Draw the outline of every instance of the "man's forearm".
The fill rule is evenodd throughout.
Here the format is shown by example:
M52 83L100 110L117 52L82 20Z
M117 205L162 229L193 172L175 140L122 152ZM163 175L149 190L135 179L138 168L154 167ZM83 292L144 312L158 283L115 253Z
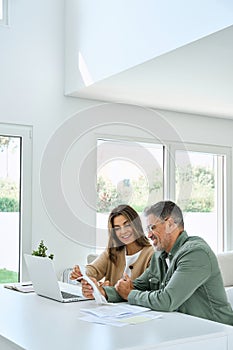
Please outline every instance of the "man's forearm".
M117 292L115 288L116 287L108 286L103 286L104 292L105 290L106 298L108 301L109 302L113 302L113 303L125 301Z

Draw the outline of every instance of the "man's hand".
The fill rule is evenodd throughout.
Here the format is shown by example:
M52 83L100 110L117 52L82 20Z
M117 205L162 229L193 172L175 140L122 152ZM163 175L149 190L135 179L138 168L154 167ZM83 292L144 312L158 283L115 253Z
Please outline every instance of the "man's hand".
M82 274L78 265L75 265L71 273L69 278L72 280L76 280L80 278L81 276L82 278Z
M84 279L81 280L82 288L82 292L85 297L89 299L94 299L93 293L93 289L91 285ZM99 290L102 295L106 298L107 296L104 289L103 289L102 285L99 285L99 284L95 278L90 277L90 278L95 284Z
M117 282L115 286L115 288L118 293L123 299L128 300L128 296L131 291L132 290L134 289L132 281L128 275L126 274L124 274L124 277Z

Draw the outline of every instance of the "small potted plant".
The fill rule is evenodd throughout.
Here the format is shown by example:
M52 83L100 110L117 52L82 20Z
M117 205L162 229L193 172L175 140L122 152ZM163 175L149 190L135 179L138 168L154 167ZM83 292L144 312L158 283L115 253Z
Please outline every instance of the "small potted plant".
M47 255L46 251L49 249L44 245L44 241L42 239L39 245L37 250L33 250L32 255L44 257L47 257L53 260L54 256L54 254Z

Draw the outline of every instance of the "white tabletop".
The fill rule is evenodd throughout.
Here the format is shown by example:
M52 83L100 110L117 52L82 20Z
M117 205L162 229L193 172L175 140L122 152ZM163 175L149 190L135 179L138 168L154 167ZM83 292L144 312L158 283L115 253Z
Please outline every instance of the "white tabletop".
M0 285L0 350L11 349L44 350L66 350L73 349L90 350L94 349L109 350L132 348L144 349L155 348L161 344L174 343L183 339L199 337L208 339L215 337L220 339L225 334L232 331L233 327L228 326L178 313L162 313L162 318L153 320L135 325L127 325L123 327L118 327L89 323L79 319L80 313L80 308L92 307L95 301L87 301L71 303L61 303L45 298L38 296L34 293L25 294L7 289ZM226 338L221 344L226 344L226 347L211 347L211 349L233 349L228 347ZM187 345L184 349L191 349ZM213 344L218 344L216 340Z

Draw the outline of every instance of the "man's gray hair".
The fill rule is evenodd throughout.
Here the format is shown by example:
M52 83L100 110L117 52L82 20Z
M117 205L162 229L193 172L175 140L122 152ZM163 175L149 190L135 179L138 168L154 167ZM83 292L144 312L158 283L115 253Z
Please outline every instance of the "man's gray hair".
M174 202L170 201L161 201L151 206L144 209L144 215L147 216L151 214L163 220L167 219L167 218L171 217L173 218L175 223L180 227L184 228L184 224L182 211L181 210Z

